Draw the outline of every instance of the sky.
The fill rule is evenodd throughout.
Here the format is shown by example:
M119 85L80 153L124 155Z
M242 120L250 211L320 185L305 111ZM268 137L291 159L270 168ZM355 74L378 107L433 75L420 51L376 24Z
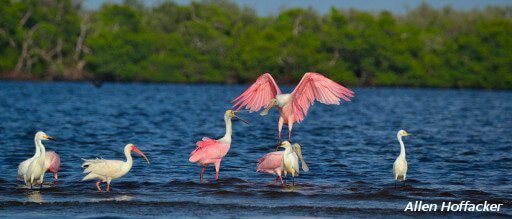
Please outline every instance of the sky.
M489 5L507 5L512 6L512 0L451 0L447 1L439 0L239 0L233 1L242 6L247 6L255 9L258 15L265 16L278 14L283 9L299 7L304 8L308 8L310 7L321 13L325 13L330 11L331 7L346 9L352 8L367 11L379 11L386 10L396 14L402 14L406 12L408 8L413 8L419 5L423 1L436 8L442 8L447 5L449 5L458 10L470 10L476 8L484 8ZM96 9L106 2L122 2L122 0L84 0L84 7L87 9ZM166 0L145 0L144 3L149 6L165 1ZM178 4L184 5L188 4L193 0L173 0Z

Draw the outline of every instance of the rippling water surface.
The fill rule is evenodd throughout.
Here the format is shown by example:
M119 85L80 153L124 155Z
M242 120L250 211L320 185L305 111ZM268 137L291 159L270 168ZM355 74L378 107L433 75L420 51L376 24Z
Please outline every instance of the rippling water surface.
M499 213L437 213L458 216L512 216L512 92L498 91L380 88L354 88L357 97L351 102L336 106L314 105L303 123L294 126L293 141L301 144L310 171L296 178L296 185L283 188L271 185L273 176L255 173L257 160L266 153L271 152L276 141L278 112L274 110L266 117L245 113L238 114L252 122L248 125L235 121L231 149L221 165L220 181L214 181L214 167L210 166L205 176L207 182L199 183L198 174L201 168L188 162L188 155L195 147L195 142L205 136L218 138L224 134L223 112L230 107L229 102L247 86L201 85L116 84L106 84L98 89L86 83L56 83L0 82L0 215L11 217L38 217L55 216L91 217L110 216L133 217L194 216L321 216L432 216L436 213L403 213L404 208L409 201L422 200L429 203L468 200L475 202L486 201L505 204ZM32 156L34 151L33 136L38 129L58 138L60 142L44 142L48 150L56 150L63 160L58 185L48 184L41 190L28 190L15 181L18 163ZM126 143L135 143L152 161L150 167L136 154L132 170L123 178L113 181L111 193L100 193L95 190L94 181L82 182L81 158L95 158L124 159L123 148ZM407 183L395 189L391 168L400 148L395 134L401 128L415 135L405 138L409 168ZM52 182L48 174L45 181Z

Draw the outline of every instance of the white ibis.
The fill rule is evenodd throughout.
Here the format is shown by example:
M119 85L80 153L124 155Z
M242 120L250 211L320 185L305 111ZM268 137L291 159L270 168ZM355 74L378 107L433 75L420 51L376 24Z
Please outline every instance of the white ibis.
M84 162L81 167L85 168L84 173L89 173L81 180L83 181L95 179L100 179L96 184L98 191L102 191L100 185L103 181L107 183L107 187L106 192L110 191L110 184L113 179L119 178L123 176L130 171L133 163L131 153L132 151L141 155L147 162L149 166L150 162L143 152L140 151L135 145L131 144L127 144L124 148L124 152L126 157L126 161L114 160L108 160L96 158L97 159L84 159L83 158Z

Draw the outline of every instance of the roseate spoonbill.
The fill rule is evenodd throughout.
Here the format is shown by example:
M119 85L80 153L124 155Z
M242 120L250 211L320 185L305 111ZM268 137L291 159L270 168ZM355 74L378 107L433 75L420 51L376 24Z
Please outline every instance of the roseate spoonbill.
M226 128L225 136L217 140L212 139L205 137L200 141L196 143L197 146L195 150L192 151L189 158L189 162L197 163L203 166L203 167L200 173L200 181L203 182L203 174L206 168L210 164L214 164L216 173L215 174L215 180L219 180L219 175L220 165L222 160L229 150L231 144L232 124L231 119L236 118L247 124L250 124L236 115L236 111L230 110L226 110L224 117Z
M41 189L44 179L44 173L46 172L47 168L45 164L46 160L46 151L44 146L42 143L43 140L54 140L56 139L50 136L41 131L38 131L34 138L36 149L35 153L33 157L26 160L19 164L18 169L18 178L22 178L24 181L24 183L32 189L34 183L40 183Z
M271 174L276 175L276 177L274 181L274 185L279 179L281 181L281 185L284 186L284 182L282 178L282 174L283 170L282 161L284 153L284 151L275 151L270 153L269 153L264 156L258 160L257 171L258 172L263 172Z
M400 152L400 154L396 159L393 165L393 172L395 179L395 180L402 181L406 181L407 165L405 150L405 146L402 140L402 137L411 135L404 130L400 130L397 134L397 138L399 142L401 147Z
M130 171L133 163L131 153L132 151L140 155L147 161L149 166L150 162L144 153L138 149L135 145L131 144L127 144L124 148L124 153L126 157L126 161L114 160L108 160L96 158L97 159L84 159L83 158L84 162L81 167L85 168L84 173L89 173L81 180L84 181L94 179L100 179L96 184L98 191L102 192L100 185L102 182L106 182L107 186L106 191L110 191L110 184L113 179L119 178L123 176Z
M54 180L58 180L58 172L60 168L60 157L56 152L52 151L47 151L45 155L45 166L46 172L50 172L53 174Z
M316 100L324 104L340 104L340 98L346 101L350 101L350 98L354 96L354 92L342 86L318 73L309 72L304 74L300 82L291 94L282 94L276 83L270 74L266 73L262 75L246 90L239 96L232 101L233 106L237 111L244 107L251 112L258 111L266 105L266 109L259 114L265 116L273 106L278 105L280 116L278 124L278 142L280 142L282 128L284 124L288 125L289 132L288 135L288 140L291 140L292 131L294 123L300 123L307 114L308 109Z
M60 168L60 158L58 154L56 152L52 151L46 151L45 156L45 172L52 172L54 176L55 179L58 179L58 171ZM40 152L38 148L38 144L42 144L40 140L45 140L47 139L42 139L42 133L39 137L36 133L34 140L36 147L36 151L34 156L33 157L26 160L19 164L18 169L18 180L23 180L24 178L24 174L27 170L30 163L37 156L39 156Z
M284 151L278 151L272 152L267 154L258 161L257 172L263 172L272 174L277 175L276 179L274 181L274 185L279 178L284 187L284 182L282 178L282 174L284 171L284 165L283 161L286 150ZM292 153L293 159L297 161L296 165L298 168L298 159L300 159L302 164L302 168L306 173L309 169L304 159L303 158L301 148L299 144L294 144L290 153ZM287 141L285 141L278 146L285 145ZM297 173L298 175L298 170Z

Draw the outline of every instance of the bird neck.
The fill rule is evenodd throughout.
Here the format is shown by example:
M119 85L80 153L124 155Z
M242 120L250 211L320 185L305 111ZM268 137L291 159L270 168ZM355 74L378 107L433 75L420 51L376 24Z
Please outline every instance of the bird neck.
M226 128L226 132L223 138L221 138L228 142L231 142L232 128L232 123L231 118L230 118L227 116L224 117Z
M400 156L401 156L405 157L406 153L405 155L405 146L402 140L402 136L397 136L397 138L399 142L401 147L400 152Z
M288 154L292 153L292 151L291 147L285 147L285 149L284 154Z
M290 102L291 102L292 98L292 94L279 94L277 95L276 96L276 101L278 102L275 104L279 106L277 107L282 107L286 104Z
M131 154L131 152L130 148L126 148L124 152L126 157L126 162L128 165L128 166L132 167L131 166L133 162Z
M36 155L35 153L34 157L37 157L39 163L44 162L45 160L45 148L40 139L37 139L36 142ZM38 147L38 151L37 149ZM38 153L39 151L39 155Z
M35 137L34 141L35 145L35 153L33 157L38 157L41 153L40 149L42 144L41 139L40 139L36 137Z

